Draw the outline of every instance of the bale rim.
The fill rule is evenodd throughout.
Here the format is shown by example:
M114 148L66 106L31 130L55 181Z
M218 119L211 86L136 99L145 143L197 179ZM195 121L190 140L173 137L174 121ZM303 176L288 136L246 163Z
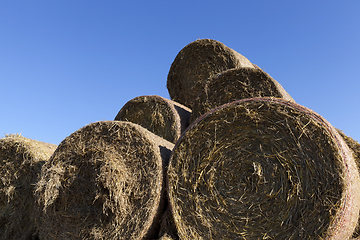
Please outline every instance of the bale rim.
M38 182L36 191L41 209L39 232L40 238L47 239L148 239L156 236L158 229L158 221L163 210L165 196L163 184L164 180L163 172L168 160L173 144L159 137L140 126L134 123L118 121L103 121L90 124L78 130L62 141L50 159L42 168L42 179Z
M350 150L338 133L326 120L311 110L292 102L274 98L256 98L241 100L221 106L197 119L180 138L173 150L169 165L167 180L170 204L180 239L333 239L341 240L349 238L354 230L359 212L359 174Z
M359 170L360 168L360 146L359 142L349 136L346 135L343 131L338 129L338 131L345 141L346 143L353 152L355 161L358 167ZM358 225L354 232L353 236L351 237L360 239L360 214L359 216Z
M204 85L204 89L196 98L193 105L190 122L194 122L196 118L215 108L227 103L242 99L258 97L271 97L282 98L286 100L295 102L294 100L277 81L261 69L244 67L245 68L230 69L208 79Z
M55 149L56 145L42 142L26 138L18 134L5 135L0 141L0 234L0 239L37 239L37 230L34 222L37 218L36 209L36 203L33 192L35 184L41 171L41 166L48 160Z
M192 109L193 102L197 95L202 91L204 83L207 79L227 69L243 67L254 67L252 63L246 58L234 50L226 46L222 43L218 41L210 39L200 39L186 45L176 56L170 68L167 79L167 88L171 99Z
M174 144L189 124L189 121L191 113L190 109L174 101L155 95L151 95L149 96L140 96L130 100L121 108L114 120L121 121L129 121L138 124L159 136Z

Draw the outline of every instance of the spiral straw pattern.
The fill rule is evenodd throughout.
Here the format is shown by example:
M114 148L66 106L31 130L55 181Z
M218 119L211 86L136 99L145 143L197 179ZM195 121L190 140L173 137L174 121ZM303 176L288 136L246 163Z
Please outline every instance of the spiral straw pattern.
M180 138L173 150L169 165L167 180L170 204L179 235L181 239L332 239L343 240L351 237L357 222L359 210L359 174L353 157L348 147L335 129L324 119L313 111L293 102L275 98L255 98L241 100L226 104L211 111L196 120Z

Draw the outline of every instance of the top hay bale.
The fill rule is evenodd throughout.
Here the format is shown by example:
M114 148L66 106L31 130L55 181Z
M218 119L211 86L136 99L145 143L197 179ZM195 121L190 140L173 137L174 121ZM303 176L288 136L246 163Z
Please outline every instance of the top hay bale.
M178 141L173 150L168 169L168 183L169 201L180 239L312 239L344 240L351 237L357 222L359 211L359 192L360 184L359 173L350 150L338 133L326 120L311 110L294 103L278 98L256 98L236 101L212 110L191 124Z
M242 99L258 97L271 97L282 98L286 100L295 102L293 99L278 82L265 72L258 68L249 68L245 67L245 68L230 69L208 79L204 86L204 91L197 96L194 103L190 121L193 122L197 118L214 108L230 102Z
M120 110L115 118L116 121L129 121L138 124L159 136L174 144L189 124L189 121L191 113L190 109L178 103L156 95L151 95L149 96L139 96L127 102Z
M0 239L35 239L37 235L37 230L35 224L36 216L36 202L33 194L34 186L38 179L38 175L40 174L42 165L48 160L55 149L56 145L41 142L29 139L19 135L8 135L4 138L0 139Z
M139 125L130 122L114 121L103 121L90 124L73 133L62 141L48 162L43 166L41 178L37 185L36 191L41 211L39 225L39 235L41 239L147 239L157 236L160 216L165 209L164 172L173 144L152 133Z
M246 58L234 50L217 41L209 39L201 39L193 42L184 47L177 55L170 68L167 79L167 86L171 99L192 109L193 102L199 93L203 90L203 86L206 80L211 77L228 69L243 67L254 67L252 63Z

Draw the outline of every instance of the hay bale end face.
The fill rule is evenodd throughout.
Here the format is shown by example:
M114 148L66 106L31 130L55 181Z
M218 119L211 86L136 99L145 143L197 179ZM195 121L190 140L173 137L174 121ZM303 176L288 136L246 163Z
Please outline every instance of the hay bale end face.
M15 134L6 136L0 140L0 239L35 239L37 235L37 230L34 222L37 218L36 211L36 203L33 192L35 183L36 183L40 174L42 165L48 160L55 149L56 145L37 141Z
M276 98L257 98L236 101L214 109L196 120L181 137L175 146L170 159L168 174L168 183L169 200L180 239L348 239L354 231L359 213L359 190L360 185L359 174L353 157L348 147L335 129L322 117L310 110L295 103Z
M45 239L148 239L156 236L165 199L163 173L169 157L173 144L159 137L142 127L134 123L118 121L104 121L90 124L78 130L65 139L61 143L48 162L43 166L41 178L37 185L37 195L41 210L39 232L40 238Z
M198 96L195 100L192 111L191 122L195 121L196 118L215 108L227 103L242 99L258 97L271 97L282 98L286 100L295 102L293 99L280 84L265 72L260 69L245 67L247 68L230 69L225 71L220 74L208 79L204 86L204 91L198 95Z
M253 64L246 58L234 50L217 41L209 39L201 39L193 42L184 47L176 56L170 68L167 79L167 86L171 99L192 109L193 102L198 94L202 91L205 81L209 78L228 69L243 67L250 67L254 68Z
M148 96L139 96L127 102L120 110L115 118L118 121L129 121L138 124L168 141L175 143L185 129L189 125L189 121L191 113L190 109L180 104L162 97L154 95Z

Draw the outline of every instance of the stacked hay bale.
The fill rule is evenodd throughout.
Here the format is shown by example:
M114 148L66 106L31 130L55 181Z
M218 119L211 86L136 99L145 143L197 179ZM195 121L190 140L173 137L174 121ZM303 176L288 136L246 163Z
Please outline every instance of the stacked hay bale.
M205 81L209 78L228 69L234 68L247 67L254 68L253 64L246 58L234 50L226 46L222 43L211 39L199 39L187 45L178 53L171 66L168 75L167 82L167 86L171 99L190 108L191 109L195 98L203 89Z
M360 182L358 170L350 150L336 130L322 117L310 110L297 104L277 98L253 98L230 103L212 110L196 120L181 137L175 146L170 161L168 173L169 199L175 222L181 239L336 239L348 239L352 234L357 223L359 208L359 192Z
M189 121L191 113L190 109L178 103L156 95L149 96L139 96L127 102L118 113L114 120L121 121L129 121L140 125L159 136L171 142L175 143L185 129L189 125Z
M39 232L41 239L151 239L157 235L159 227L159 220L165 208L164 173L173 144L152 133L139 125L130 122L114 121L103 121L87 125L64 139L41 171L42 175L36 190L41 210Z
M211 110L222 105L236 100L257 97L273 97L282 98L289 101L294 101L293 99L278 82L261 69L251 68L232 68L234 69L227 70L219 74L208 79L205 83L203 92L200 93L195 100L192 109L191 122L202 115Z
M50 144L29 139L16 134L14 135L8 135L4 138L0 139L0 239L37 239L37 229L35 223L37 218L36 203L33 192L35 184L41 171L41 167L49 158L56 148L56 145Z

